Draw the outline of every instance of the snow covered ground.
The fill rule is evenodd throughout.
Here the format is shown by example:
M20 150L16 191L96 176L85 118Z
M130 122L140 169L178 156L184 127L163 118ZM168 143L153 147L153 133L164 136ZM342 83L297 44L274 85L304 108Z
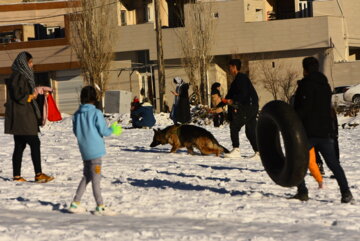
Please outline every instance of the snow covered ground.
M32 182L34 176L29 149L25 150L23 161L22 174L30 182L18 183L11 181L13 142L12 136L3 134L4 119L0 119L0 240L208 240L254 240L258 241L275 240L360 240L360 214L359 201L354 205L340 203L340 194L335 180L329 178L331 172L325 168L325 189L319 190L311 175L306 177L311 199L307 202L286 199L296 192L296 188L284 188L274 184L265 172L260 160L225 159L213 156L189 155L183 150L175 154L169 154L170 145L149 148L154 132L148 129L125 129L120 137L113 136L106 138L107 154L103 159L102 193L106 204L119 213L116 217L100 217L89 214L76 215L66 213L82 175L82 163L76 140L71 129L71 117L65 117L62 122L46 124L40 135L42 143L42 163L44 172L55 176L55 180L45 184L39 184ZM346 129L340 129L341 163L346 173L355 199L360 199L360 172L359 168L360 154L360 127L345 125ZM217 128L205 126L224 146L231 149L231 145L228 126ZM90 185L82 200L89 209L96 207ZM242 154L251 154L252 150L242 129L240 137ZM165 115L158 114L158 127L162 128L171 123ZM340 123L360 123L359 119L340 117ZM128 116L122 116L124 127L128 126Z

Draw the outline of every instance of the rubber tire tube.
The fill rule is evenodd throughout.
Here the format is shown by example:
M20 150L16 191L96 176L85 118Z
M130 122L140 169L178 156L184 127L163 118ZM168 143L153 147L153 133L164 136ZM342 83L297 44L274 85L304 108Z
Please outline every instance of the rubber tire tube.
M266 171L272 180L277 184L284 187L288 187L297 186L304 178L308 169L309 155L309 146L307 137L303 126L297 114L292 106L282 101L271 101L264 106L260 112L256 130L257 136L257 142L262 163ZM280 132L282 137L285 153L283 153L280 140Z

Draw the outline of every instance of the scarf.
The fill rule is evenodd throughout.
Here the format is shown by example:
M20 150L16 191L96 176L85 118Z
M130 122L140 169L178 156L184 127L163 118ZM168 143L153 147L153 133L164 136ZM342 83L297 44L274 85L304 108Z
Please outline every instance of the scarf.
M33 70L29 67L28 62L26 56L26 52L20 52L14 61L11 67L14 72L17 72L21 74L27 79L29 84L31 88L31 90L32 94L35 90L35 83ZM35 111L35 113L38 119L41 119L41 114L39 108L39 107L36 101L32 101L33 106Z

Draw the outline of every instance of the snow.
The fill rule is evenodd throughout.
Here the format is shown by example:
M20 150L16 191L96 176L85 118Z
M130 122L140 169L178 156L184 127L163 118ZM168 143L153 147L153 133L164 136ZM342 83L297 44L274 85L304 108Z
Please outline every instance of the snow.
M65 116L61 122L47 124L40 133L43 171L55 176L55 180L45 184L32 183L34 175L29 149L25 150L22 168L22 176L30 181L25 183L12 182L12 168L13 136L3 134L4 119L0 119L0 187L0 240L209 240L246 240L259 241L282 240L358 240L360 236L360 210L357 203L353 205L340 203L340 194L336 181L330 178L331 172L325 167L324 189L319 190L315 181L310 175L306 177L310 198L308 202L287 199L296 192L296 188L286 188L276 185L266 174L260 160L236 159L226 159L214 156L188 155L184 149L174 154L169 153L170 145L149 148L154 132L150 129L129 129L129 115L118 116L110 115L109 122L120 119L125 128L120 137L114 136L105 138L107 153L103 158L102 179L102 192L105 203L119 214L114 217L100 217L89 214L72 214L66 213L82 175L82 161L75 138L72 133L71 116ZM345 125L339 131L341 162L345 171L355 199L359 199L360 173L359 169L360 151L360 126ZM208 125L203 127L211 131L221 144L230 149L231 144L228 124L217 129ZM96 208L90 185L81 202L90 210ZM242 129L240 136L242 154L248 155L253 153ZM167 114L156 114L157 128L163 128L171 123ZM339 117L339 124L350 123L360 123L359 118Z

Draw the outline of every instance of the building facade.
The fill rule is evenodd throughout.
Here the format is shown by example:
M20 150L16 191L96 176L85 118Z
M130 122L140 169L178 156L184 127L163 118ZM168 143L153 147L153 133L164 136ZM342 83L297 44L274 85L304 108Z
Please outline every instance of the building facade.
M283 72L283 76L291 70L299 80L302 76L301 60L307 56L314 56L319 58L322 70L327 76L332 87L360 82L360 51L360 17L356 14L360 9L360 1L354 0L305 1L299 0L228 0L226 1L201 1L210 4L214 23L213 40L210 53L213 57L207 76L208 86L215 82L222 82L223 93L227 92L227 87L231 80L228 74L227 63L232 57L241 58L244 64L244 71L250 75L260 96L260 105L264 104L274 98L264 86L263 79L259 66L269 67L269 71ZM19 7L24 4L0 5L0 34L6 31L18 34L23 42L0 43L0 81L9 74L12 61L20 51L25 50L33 53L36 73L48 73L50 84L54 88L61 111L71 113L77 106L78 93L82 80L76 57L70 46L67 38L66 1L60 2L31 3L37 6L29 9L29 2L26 9ZM154 4L152 0L120 0L114 4L117 25L114 29L115 38L113 47L114 57L110 70L109 89L131 91L134 96L151 98L158 111L160 106L158 80ZM170 91L174 89L172 79L177 76L190 81L182 64L181 35L187 22L186 10L194 0L160 0L160 15L162 23L163 42L165 65L166 87L165 98L170 107L173 101ZM46 27L47 35L59 27L65 33L63 38L34 40L33 28L31 24L41 24ZM4 84L0 82L0 102L4 100ZM42 16L55 16L50 19L38 19ZM16 21L20 16L25 21ZM30 21L25 19L35 19Z

